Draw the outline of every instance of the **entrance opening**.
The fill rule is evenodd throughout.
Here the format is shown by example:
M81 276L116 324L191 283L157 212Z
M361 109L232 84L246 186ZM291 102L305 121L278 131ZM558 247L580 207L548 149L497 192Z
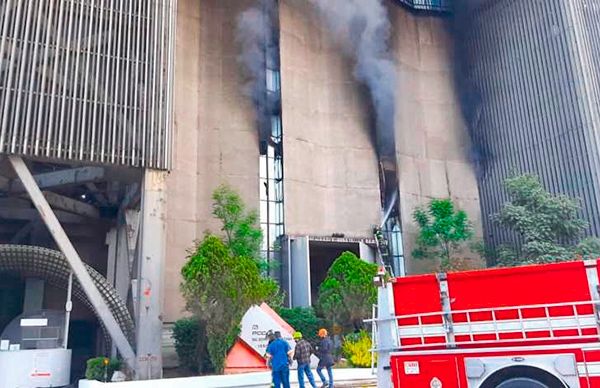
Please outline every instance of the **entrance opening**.
M19 277L13 276L6 274L0 274L0 334L12 320L23 312L24 288L24 284Z
M318 295L319 287L326 278L328 270L336 259L343 253L347 251L352 253L360 257L360 248L358 242L317 241L310 241L309 243L311 294L311 299L314 305L318 299Z
M119 306L118 322L132 322L126 328L121 326L128 336L133 334L133 321L127 307L132 305L130 268L135 268L135 263L125 253L130 252L127 231L137 225L141 198L142 170L133 168L65 163L27 159L26 164L73 245L85 263L91 267L92 275L100 292L122 302ZM44 281L42 293L43 299L40 308L64 312L69 269L65 260L41 248L48 248L56 252L57 247L43 220L30 199L25 188L6 159L0 160L0 196L0 244L4 249L0 269L0 335L9 322L24 311L26 279L35 278ZM85 361L94 356L111 354L110 342L80 287L76 284L73 291L73 304L68 347L73 351L72 377L76 379L83 376L85 369ZM23 248L41 247L29 255L23 252ZM18 254L13 258L7 247L14 247Z

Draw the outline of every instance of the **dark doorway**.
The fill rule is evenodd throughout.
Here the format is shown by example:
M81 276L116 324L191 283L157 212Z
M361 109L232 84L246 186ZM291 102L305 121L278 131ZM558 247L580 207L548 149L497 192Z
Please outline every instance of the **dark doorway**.
M82 320L72 320L70 325L68 346L72 351L71 381L76 381L85 378L86 363L88 359L98 356L96 352L96 334L98 330L98 324L94 322Z
M4 329L12 320L23 312L24 284L20 278L6 274L0 274L0 335Z
M310 259L311 300L313 304L317 302L319 288L321 284L327 276L327 272L335 260L343 253L347 251L351 252L360 257L359 243L351 242L319 241L310 241L309 245Z

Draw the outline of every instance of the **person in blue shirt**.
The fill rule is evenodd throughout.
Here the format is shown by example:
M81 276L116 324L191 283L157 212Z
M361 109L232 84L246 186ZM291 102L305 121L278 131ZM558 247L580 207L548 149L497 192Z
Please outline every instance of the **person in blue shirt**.
M271 365L273 383L275 388L279 388L283 385L283 388L290 388L289 375L290 375L289 368L289 362L292 350L289 344L282 338L280 333L276 332L275 335L275 340L268 345L266 352Z

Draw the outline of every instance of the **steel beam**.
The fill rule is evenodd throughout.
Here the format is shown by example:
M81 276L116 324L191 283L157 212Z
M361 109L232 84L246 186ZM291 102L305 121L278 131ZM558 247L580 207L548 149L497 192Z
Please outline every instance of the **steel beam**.
M32 208L0 208L0 219L11 220L29 221L36 220L40 218L40 214L36 210ZM82 224L88 221L85 218L75 214L67 213L60 211L56 211L55 216L62 222L68 224Z
M84 184L92 182L98 182L104 180L105 174L104 168L98 167L82 167L80 168L76 168L46 173L38 174L33 177L37 187L41 189L78 184ZM14 180L12 186L12 191L17 192L21 192L25 191L23 183L17 180Z
M162 288L166 241L165 229L166 193L165 187L166 173L161 171L151 170L145 171L142 193L142 203L140 227L141 238L140 243L140 255L138 260L137 287L137 330L136 334L138 347L137 378L141 379L162 378L162 357L161 353L162 343Z
M96 218L96 219L100 217L99 210L95 207L89 204L64 196L48 191L43 192L45 198L51 206L57 209L63 210L69 213L77 214L85 217L92 218Z
M22 158L18 156L10 155L9 159L14 169L31 198L57 245L65 256L71 268L88 299L112 338L128 366L134 369L136 356L132 347L111 312L106 302L98 290L95 286L91 277L87 271L83 262L67 236L61 225L24 162Z

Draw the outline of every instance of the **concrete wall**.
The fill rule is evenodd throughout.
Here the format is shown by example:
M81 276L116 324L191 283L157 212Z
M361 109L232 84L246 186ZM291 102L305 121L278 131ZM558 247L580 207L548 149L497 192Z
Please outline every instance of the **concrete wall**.
M364 88L353 78L353 62L344 56L309 2L300 0L282 0L280 9L283 113L284 123L286 230L287 234L328 234L339 232L352 236L369 236L369 226L379 222L380 206L377 160L369 135L369 103ZM451 197L461 209L466 210L481 236L479 198L474 170L468 160L470 141L461 113L453 79L453 39L445 25L446 20L437 16L419 16L390 1L389 9L393 27L392 50L398 65L398 93L396 127L396 137L401 197L402 222L405 233L405 250L410 258L417 230L411 218L414 208L432 198ZM408 273L430 270L433 263L408 261Z
M465 123L461 114L458 96L453 79L453 40L444 18L414 15L402 7L390 6L390 13L393 23L393 50L398 66L399 77L396 126L396 143L398 160L402 219L406 253L409 257L414 245L417 229L412 219L412 212L416 206L427 203L431 198L452 198L459 207L467 212L475 226L477 235L481 236L481 221L479 199L475 171L468 158L471 145ZM426 272L432 268L432 262L407 260L407 273Z
M380 204L377 159L369 136L367 103L361 85L352 77L352 62L343 56L310 3L305 0L281 0L280 5L282 93L284 145L285 211L286 233L292 235L330 235L334 233L343 233L348 237L366 237L370 235L370 226L378 223L380 216Z
M286 233L293 235L329 235L342 232L348 237L367 237L371 226L379 222L380 206L377 160L369 134L369 104L364 88L352 77L352 62L343 55L308 2L304 0L280 0L280 6ZM175 79L175 123L173 168L167 181L167 252L165 282L165 322L173 321L182 315L184 305L179 293L180 269L186 259L186 251L207 229L218 231L219 225L210 215L211 193L219 183L227 182L237 189L248 204L258 204L258 153L254 114L250 101L241 92L245 79L236 60L239 51L234 36L236 17L254 2L249 0L179 0ZM409 233L405 248L410 252L415 230L411 217L414 206L434 197L453 197L479 226L479 204L474 172L467 160L469 141L460 113L452 79L451 57L453 44L440 18L415 16L403 8L389 3L393 26L393 51L399 66L399 94L397 118L397 145L404 229ZM423 271L423 265L408 264L409 272Z
M258 206L258 147L252 105L240 92L245 81L236 60L238 52L234 37L235 21L240 11L248 7L253 2L242 0L179 0L178 13L175 76L175 122L173 167L167 182L167 251L165 281L164 322L172 322L182 315L184 304L179 292L180 270L186 259L186 250L193 246L194 240L202 237L206 229L217 233L220 227L211 214L211 193L221 183L226 182L239 191L246 203Z

